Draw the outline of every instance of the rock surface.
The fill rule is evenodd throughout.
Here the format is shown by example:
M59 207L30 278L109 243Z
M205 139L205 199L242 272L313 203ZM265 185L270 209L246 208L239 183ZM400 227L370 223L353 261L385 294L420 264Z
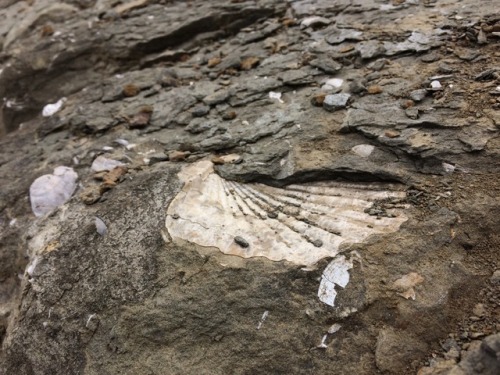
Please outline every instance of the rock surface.
M107 0L0 1L0 181L0 374L348 374L498 374L500 203L500 106L498 65L500 34L497 0L451 2L394 0L115 1ZM235 252L224 253L220 242L201 243L195 240L213 232L210 226L176 238L165 222L180 223L187 211L180 198L188 187L182 172L200 163L210 163L214 179L245 192L239 199L255 213L263 202L251 187L262 186L269 198L287 201L276 210L264 210L262 220L292 223L294 235L272 248L322 253L307 263L254 253L253 239L260 233L224 233ZM336 220L337 208L347 207L343 196L334 196L339 204L323 215L313 203L319 198L307 189L324 184L342 185L352 194L361 186L397 186L401 196L364 200L362 211L344 209L345 221L362 230L327 254L336 233L312 238L309 234ZM33 212L29 200L30 185L39 177L51 173L58 166L72 167L78 176L76 191L38 218ZM200 189L218 195L204 213L223 211L202 224L213 224L227 209L217 204L226 194L205 183ZM397 219L402 211L405 219L388 231L378 228ZM62 100L60 108L43 117L44 108ZM251 212L238 216L242 223L250 222ZM300 195L290 191L308 185Z

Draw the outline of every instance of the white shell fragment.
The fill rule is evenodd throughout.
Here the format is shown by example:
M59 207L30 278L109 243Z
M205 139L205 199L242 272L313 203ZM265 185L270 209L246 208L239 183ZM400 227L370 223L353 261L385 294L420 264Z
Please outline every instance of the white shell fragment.
M320 349L324 349L328 348L328 345L326 343L327 337L328 339L328 334L324 334L326 335L323 335L321 342L316 348Z
M335 333L340 330L342 326L340 324L336 323L332 325L328 330L328 334L332 334Z
M37 266L40 261L40 258L38 257L33 257L30 262L26 268L26 271L29 276L29 277L33 277L35 273L35 270Z
M93 162L91 168L94 172L109 171L120 166L124 166L125 164L119 161L113 160L114 159L109 159L101 155L96 158Z
M35 180L30 187L30 196L32 211L38 217L45 215L68 201L74 192L77 186L76 181L78 177L77 173L72 168L61 166L55 168L53 174L43 175Z
M279 101L280 103L284 103L284 102L281 98L282 94L278 92L269 91L269 98L271 99L275 99Z
M49 117L53 115L59 111L62 107L66 100L67 99L63 97L55 103L45 105L42 111L42 116L47 117Z
M343 84L344 80L339 78L332 78L334 79L329 79L325 82L325 86L326 85L336 88L340 88Z
M305 17L301 22L301 26L304 27L309 27L319 25L327 25L331 23L331 20L328 19L324 17L316 16Z
M456 167L454 165L447 163L443 162L442 165L443 168L446 173L453 173L455 171Z
M328 182L320 182L290 185L281 188L255 183L244 184L225 180L216 174L210 161L203 160L185 167L178 175L185 185L167 209L166 229L173 241L184 240L203 246L218 248L221 252L246 258L262 256L275 261L285 260L301 265L311 265L323 258L336 256L342 243L359 243L372 234L395 232L407 218L400 209L387 209L395 217L375 217L363 211L372 207L374 199L405 198L405 191L389 190L390 185ZM342 286L336 278L331 280Z
M431 82L431 85L430 83L432 89L441 89L442 87L441 83L439 82L441 81L435 80Z
M103 220L98 217L95 217L95 223L96 229L99 235L104 236L107 234L107 227Z
M363 144L359 144L361 145L354 146L351 150L356 154L361 157L366 158L371 155L375 148L373 145Z
M92 319L96 317L97 314L93 313L94 314L90 314L86 322L85 326L88 327L89 327L89 325Z
M262 326L266 320L269 314L269 311L266 310L263 314L257 326L257 330L259 330L263 327Z
M328 305L334 306L334 304L337 293L335 289L337 285L343 288L349 283L349 271L353 266L352 260L348 260L344 255L342 255L332 260L323 272L318 292L319 300Z

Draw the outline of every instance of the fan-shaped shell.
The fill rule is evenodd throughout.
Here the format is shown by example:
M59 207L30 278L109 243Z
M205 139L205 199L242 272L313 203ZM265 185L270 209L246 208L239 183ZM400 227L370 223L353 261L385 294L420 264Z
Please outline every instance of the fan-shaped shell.
M257 183L244 184L225 180L215 173L211 161L200 161L183 169L178 175L185 185L169 206L167 212L166 227L172 239L182 239L204 246L216 247L224 253L248 258L262 256L275 261L285 260L302 265L310 265L325 257L335 257L342 243L359 243L372 234L395 232L407 218L401 209L387 209L388 216L380 217L371 215L365 211L370 209L375 201L389 198L400 199L405 198L405 193L395 185L375 183L342 183L331 181L294 184L279 188Z

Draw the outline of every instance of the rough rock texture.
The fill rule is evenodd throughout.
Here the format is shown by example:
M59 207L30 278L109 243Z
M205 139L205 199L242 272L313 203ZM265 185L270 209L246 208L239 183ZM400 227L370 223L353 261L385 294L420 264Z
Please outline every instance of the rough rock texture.
M475 1L395 0L256 0L240 1L102 0L20 1L0 0L0 280L0 374L378 374L498 374L500 213L500 70L499 66L500 19L496 0ZM361 242L340 247L340 253L350 256L349 283L337 287L334 307L318 300L318 288L331 258L325 258L306 268L290 262L223 254L219 249L171 239L164 225L169 205L183 189L182 168L200 160L210 160L221 179L239 184L260 183L284 190L291 185L334 181L344 184L398 184L406 194L402 201L374 200L364 213L380 221L401 207L408 218L395 233L374 234ZM77 191L68 202L51 213L37 219L30 209L29 187L39 177L59 166L72 167L79 176ZM117 161L118 169L95 171L90 167L97 158ZM62 108L50 117L42 117L42 108L65 97ZM333 95L349 99L334 108L327 108Z

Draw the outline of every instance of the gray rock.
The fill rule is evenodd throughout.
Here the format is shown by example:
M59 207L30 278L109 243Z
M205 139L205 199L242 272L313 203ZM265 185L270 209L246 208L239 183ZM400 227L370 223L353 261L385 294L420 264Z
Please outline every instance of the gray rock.
M382 43L378 41L374 40L370 40L368 41L364 41L357 43L355 48L359 53L362 59L370 59L378 57L384 55L386 51L386 49Z
M366 82L363 80L353 80L349 85L349 91L353 94L360 94L367 91L365 84Z
M382 371L387 371L391 373L404 373L406 366L409 362L410 358L414 358L418 357L422 358L426 355L428 348L425 343L415 338L408 335L402 335L398 333L398 331L392 328L383 328L379 333L376 346L375 357L377 368Z
M418 102L422 101L427 95L427 90L423 89L418 89L420 90L415 90L411 91L409 96L413 101Z
M207 105L212 106L225 102L229 97L231 94L229 90L220 90L212 94L210 94L203 98L203 102Z
M476 50L465 48L463 48L457 47L454 52L457 57L462 60L469 61L471 61L477 58L480 54L480 52Z
M295 86L298 85L302 85L311 83L313 80L309 73L303 69L301 70L290 70L283 73L278 76L278 78L282 80L284 84Z
M322 70L327 73L332 74L338 72L342 67L343 66L327 56L324 56L310 61L309 64Z
M500 270L496 270L490 278L490 281L494 284L500 284Z
M368 66L371 70L372 69L377 72L383 69L385 66L387 62L387 60L385 59L380 59L368 64Z
M440 60L440 56L436 53L429 53L427 54L426 54L421 57L421 61L426 63L430 63L435 62L439 60Z
M324 100L323 103L323 107L327 110L332 112L335 111L345 108L347 105L351 96L345 93L341 93L339 94L327 95Z
M202 117L209 113L210 109L210 107L201 105L198 105L191 109L191 114L195 117Z
M217 126L217 125L216 121L203 119L193 119L189 124L189 125L184 128L186 131L192 134L197 134L205 132Z
M457 70L450 65L446 63L441 63L438 67L438 72L444 74L448 74L452 73L456 71Z
M495 334L487 337L481 341L472 341L467 351L462 351L462 357L459 363L452 361L439 361L428 367L423 368L418 372L424 375L477 375L481 374L488 375L496 375L500 370L500 364L498 360L500 356L500 334Z
M416 108L409 108L405 110L405 113L408 118L413 119L415 120L419 118L419 110Z
M325 37L326 42L333 45L339 44L345 41L359 41L363 40L363 33L359 31L351 29L336 29L332 33Z

